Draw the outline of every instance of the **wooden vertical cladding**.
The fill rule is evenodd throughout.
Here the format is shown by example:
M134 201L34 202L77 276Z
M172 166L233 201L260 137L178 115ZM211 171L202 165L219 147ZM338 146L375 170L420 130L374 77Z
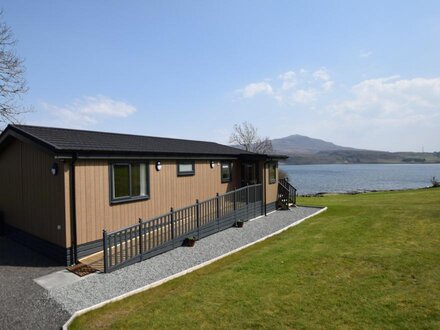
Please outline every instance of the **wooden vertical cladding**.
M65 247L71 247L71 209L70 204L71 206L70 183L70 175L71 163L70 161L66 161L63 168L64 184L64 202L65 208L64 213L65 233L65 240L66 244Z
M269 204L277 201L278 195L277 197L278 191L278 178L279 180L278 166L276 169L276 178L275 183L270 184L269 175L269 169L270 163L266 163L265 166L265 172L266 194L266 203Z
M54 160L53 156L32 145L13 139L7 147L0 154L0 209L4 214L5 221L8 225L20 229L37 237L60 246L66 247L66 237L64 181L64 164ZM51 174L51 168L54 163L58 163L58 172L55 176Z
M162 170L156 171L154 159L149 162L149 199L115 204L110 204L109 160L78 160L75 165L76 221L78 245L102 239L102 229L113 231L137 223L139 218L146 220L168 212L171 207L178 209L195 203L197 199L201 201L215 197L216 193L223 194L241 186L241 166L239 161L233 161L231 182L221 183L221 160L215 161L215 165L212 169L209 160L195 160L195 174L190 176L177 176L177 160L161 160ZM0 154L0 211L4 213L5 223L51 243L68 248L71 243L70 174L71 168L70 161L56 161L52 155L36 146L16 139L11 139L7 148L4 148ZM277 200L277 184L269 184L269 174L268 165L259 160L260 183L264 183L261 176L265 175L266 191L266 201L269 205ZM51 168L54 163L58 163L58 172L55 176L51 174Z
M278 197L278 167L276 170L276 183L270 184L269 175L269 169L270 163L263 161L259 161L259 173L261 180L261 184L265 184L266 196L266 203L269 204L276 202ZM263 180L263 176L264 174L264 178Z
M178 209L195 203L196 199L203 200L215 197L216 193L222 194L240 187L240 167L237 161L233 161L232 182L221 183L221 170L220 161L216 161L214 168L210 167L210 160L195 160L195 176L177 176L177 162L173 160L161 160L162 168L159 172L155 168L155 161L149 161L149 184L150 198L146 200L132 201L119 204L110 204L109 195L109 162L105 160L78 160L75 165L76 213L78 233L78 245L102 238L102 230L105 229L109 231L116 230L137 223L139 218L148 219L169 212L170 208Z

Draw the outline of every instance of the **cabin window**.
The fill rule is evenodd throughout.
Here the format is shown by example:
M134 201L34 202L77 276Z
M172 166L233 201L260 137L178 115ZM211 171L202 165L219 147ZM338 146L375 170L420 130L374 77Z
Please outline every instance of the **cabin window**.
M195 162L193 161L188 161L184 160L186 161L178 161L177 166L177 172L178 176L187 176L194 175L195 173Z
M221 165L221 182L224 183L230 182L232 181L232 177L231 162L222 162Z
M277 163L275 162L271 162L273 163L269 163L269 183L272 184L276 183L276 179Z
M111 165L111 202L120 202L130 200L144 199L149 197L148 194L148 164L141 162L131 162L129 163L115 163Z

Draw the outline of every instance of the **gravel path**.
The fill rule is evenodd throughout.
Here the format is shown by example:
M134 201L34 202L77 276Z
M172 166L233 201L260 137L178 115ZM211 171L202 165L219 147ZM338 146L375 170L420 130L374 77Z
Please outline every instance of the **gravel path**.
M33 279L64 268L54 265L52 261L36 253L31 250L4 237L0 237L0 329L58 329L67 321L70 316L68 312L62 309L62 306L48 296L48 292L33 281Z
M193 248L181 247L137 264L132 265L109 274L98 274L90 275L78 282L63 287L50 290L49 294L69 312L73 314L75 312L155 282L217 257L271 234L320 210L319 208L299 207L286 211L278 211L271 214L266 217L262 217L246 223L244 228L231 228L200 240Z

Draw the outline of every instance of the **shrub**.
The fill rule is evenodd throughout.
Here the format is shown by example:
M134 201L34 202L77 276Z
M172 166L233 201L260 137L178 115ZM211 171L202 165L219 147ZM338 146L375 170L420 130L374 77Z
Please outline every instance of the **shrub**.
M286 171L280 168L278 168L279 179L282 179L287 178L288 180L288 175Z

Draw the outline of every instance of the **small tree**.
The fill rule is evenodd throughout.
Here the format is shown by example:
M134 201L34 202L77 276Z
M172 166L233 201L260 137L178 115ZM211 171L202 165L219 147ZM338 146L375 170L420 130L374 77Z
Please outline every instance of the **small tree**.
M278 174L280 179L289 179L287 172L281 168L278 168Z
M261 138L257 133L257 129L251 124L247 122L243 122L242 124L234 124L234 131L230 137L230 143L234 143L239 145L248 151L259 153L269 153L273 151L272 144L268 137Z
M23 64L23 60L16 55L14 48L16 41L13 36L12 30L2 20L3 12L0 10L0 130L3 124L18 122L19 115L28 111L21 107L17 103L17 98L27 91L27 85L24 76L25 70Z

